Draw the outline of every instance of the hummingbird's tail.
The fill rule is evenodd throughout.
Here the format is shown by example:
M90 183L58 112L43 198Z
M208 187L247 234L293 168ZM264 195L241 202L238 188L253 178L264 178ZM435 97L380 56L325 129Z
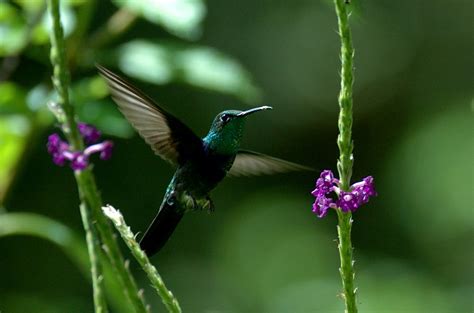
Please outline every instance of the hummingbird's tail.
M146 253L150 257L160 251L171 235L184 214L184 211L179 209L176 202L168 202L165 198L158 213L140 241L140 246Z

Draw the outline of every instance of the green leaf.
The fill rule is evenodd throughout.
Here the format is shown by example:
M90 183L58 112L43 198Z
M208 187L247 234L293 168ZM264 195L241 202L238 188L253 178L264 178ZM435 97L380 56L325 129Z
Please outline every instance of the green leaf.
M87 254L87 250L85 244L79 236L66 226L58 222L47 217L31 213L8 213L6 214L0 214L0 238L3 237L17 235L27 235L42 238L52 242L61 247L82 270L89 275L88 270L89 262Z
M86 245L81 236L65 225L48 217L32 213L5 213L0 215L0 240L3 237L25 235L44 239L57 245L76 265L86 278L90 279L90 264ZM104 271L107 296L114 308L119 312L129 312L129 308L122 294L121 288L116 277L112 272L110 266L104 266Z
M200 35L201 31L200 25L206 14L206 8L202 0L176 0L172 1L166 0L113 0L117 6L124 7L136 13L151 22L162 25L166 30L175 35L187 39L194 39Z
M54 118L52 113L49 109L47 105L49 102L54 100L57 96L55 91L50 89L46 84L42 83L32 88L28 93L26 97L26 103L28 108L33 114L35 124L42 126L48 126L54 122Z
M76 108L80 120L89 123L93 124L99 128L104 134L112 135L117 137L128 138L132 137L134 132L130 125L118 111L116 107L109 99L105 100L104 99L108 94L108 90L104 81L97 74L96 76L85 78L73 85L72 90L72 99Z
M4 2L0 2L0 56L4 56L16 54L22 48L26 41L26 32L27 32L25 20L21 17L18 9L9 4Z
M149 82L160 84L165 84L170 82L174 79L176 67L173 63L173 57L169 47L145 41L137 40L138 41L133 41L121 46L119 52L119 66L123 72L133 77Z
M11 114L15 113L26 114L30 111L26 105L26 94L25 90L18 85L14 83L10 82L4 82L0 84L0 113L5 114Z
M176 56L176 62L179 66L182 72L182 77L183 81L195 86L230 94L240 97L244 100L250 102L259 98L259 91L252 82L251 76L237 61L214 49L206 47L195 47L180 51Z
M19 115L9 115L7 116L0 116L0 194L0 203L2 203L3 199L15 173L15 170L22 154L26 147L28 135L30 134L31 129L31 125L29 120L23 116Z
M203 46L192 46L169 43L154 43L142 40L135 40L119 47L119 65L121 70L128 75L145 81L157 84L164 84L173 81L182 82L193 86L236 96L246 102L257 102L260 96L260 92L253 82L250 73L243 68L236 60L212 48Z

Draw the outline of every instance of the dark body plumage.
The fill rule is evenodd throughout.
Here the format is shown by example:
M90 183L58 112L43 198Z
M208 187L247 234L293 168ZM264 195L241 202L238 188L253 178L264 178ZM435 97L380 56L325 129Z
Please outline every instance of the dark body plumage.
M235 156L223 155L218 155L208 149L203 145L202 155L178 167L170 183L162 203L160 209L144 235L140 243L143 250L149 255L153 255L159 251L164 245L173 232L177 225L188 209L203 209L202 205L200 206L191 199L180 201L180 196L185 194L195 199L206 199L205 208L210 211L213 210L213 205L208 195L227 174L226 170L231 166Z
M176 171L167 189L159 211L140 242L142 249L150 256L159 251L169 238L186 211L193 210L205 210L212 211L214 207L209 194L227 175L242 176L268 174L298 170L308 170L309 168L252 151L240 150L240 144L246 118L249 114L272 108L265 106L245 111L230 110L219 113L214 120L207 136L201 139L182 122L159 106L150 98L114 73L98 64L99 73L106 79L113 99L118 105L119 109L157 154L177 167Z

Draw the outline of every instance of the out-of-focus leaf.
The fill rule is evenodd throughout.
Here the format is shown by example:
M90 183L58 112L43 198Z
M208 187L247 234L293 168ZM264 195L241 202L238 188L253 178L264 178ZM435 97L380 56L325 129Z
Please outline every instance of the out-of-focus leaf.
M47 107L47 102L53 99L53 96L51 90L44 84L39 84L31 89L28 93L27 97L26 98L26 103L28 107L31 111L37 111L43 109Z
M357 278L356 282L361 291L358 298L361 313L362 312L381 312L385 313L414 312L431 312L435 313L454 312L462 312L467 311L463 303L457 303L457 298L448 293L449 287L444 286L424 276L423 271L415 270L408 268L403 264L394 262L389 260L378 260L378 262L372 262L366 266L360 266L362 269L357 274Z
M219 267L222 276L231 276L235 290L228 291L241 297L239 301L247 304L273 302L275 295L285 290L291 285L297 286L317 278L324 280L327 270L335 260L336 254L332 240L321 228L316 227L317 221L308 208L305 197L291 195L277 196L272 192L260 192L242 202L233 210L234 218L227 219L228 223L221 225L215 251L218 253ZM275 312L261 307L254 307L245 311L268 312ZM337 292L334 284L327 287L329 292ZM292 298L292 302L301 301L297 298ZM323 309L325 304L320 304Z
M43 126L52 123L52 115L48 111L45 104L50 96L46 87L39 85L32 89L27 95L25 91L16 84L8 82L0 83L0 187L0 203L2 202L13 178L18 164L29 143L30 136L34 130L32 126Z
M121 70L128 75L151 83L162 84L174 81L178 81L198 87L233 95L247 102L255 102L259 100L260 92L253 82L250 74L237 61L214 49L208 47L161 43L154 43L142 40L136 40L119 47L119 65Z
M409 136L406 136L399 146L395 146L389 162L385 179L391 181L393 190L397 189L397 197L390 198L394 208L405 208L403 214L399 214L400 218L404 219L403 226L417 235L412 238L427 246L428 241L438 241L439 232L442 228L443 239L458 239L460 235L469 233L473 229L472 220L472 213L469 209L472 205L472 168L473 146L470 141L472 137L472 117L466 107L452 103L442 114L421 119L417 119ZM409 221L423 221L423 223L413 223ZM402 184L399 179L405 179Z
M49 35L52 31L52 22L50 14L45 14L41 22L33 29L32 34L32 42L35 44L46 44L49 40ZM64 33L65 37L69 36L74 30L76 26L76 16L74 10L73 10L69 1L61 2L60 11L61 22L64 29Z
M124 138L128 138L132 136L134 132L130 125L117 110L116 106L111 103L111 101L105 101L103 98L107 96L108 92L105 82L98 75L91 77L82 79L72 87L72 99L76 107L79 118L82 121L93 124L96 126L105 134L111 135Z
M55 91L50 89L44 84L39 84L31 89L28 93L26 97L26 104L30 111L34 113L34 119L36 124L44 126L50 125L54 120L53 115L47 106L48 102L52 101L56 95Z
M245 70L238 62L233 59L214 49L206 47L195 47L190 49L186 49L176 54L176 61L182 73L182 79L189 84L208 89L231 94L240 97L249 102L256 100L259 96L259 91L252 82L250 73Z
M27 92L22 88L16 84L9 82L0 83L0 114L21 114L27 117L34 119L34 122L44 126L52 123L52 116L47 107L47 103L55 98L55 92L53 91L44 84L40 84L34 87Z
M19 9L4 1L0 2L0 56L13 55L19 52L26 44L29 39L28 32L29 34L28 24L32 22L37 14L42 12L40 10L45 11L45 1L41 0L19 0L15 2L21 7ZM40 23L31 29L31 42L34 44L46 44L49 40L49 34L52 30L52 24L50 14L44 14ZM66 37L73 32L76 24L76 18L71 6L83 3L80 1L66 1L61 3L60 9L61 11L61 19Z
M158 84L163 84L168 83L174 79L175 64L173 62L173 58L168 48L162 45L152 43L144 41L133 41L120 47L119 54L119 65L122 71L130 76L138 78L142 80Z
M30 111L26 105L26 94L25 90L16 84L11 82L4 82L0 84L0 114L13 114L17 113L26 114Z
M380 185L386 192L395 191L394 196L385 198L385 207L390 209L390 217L399 220L400 231L410 234L411 244L426 257L424 262L431 262L430 266L436 269L438 275L448 277L455 280L464 280L466 276L472 275L471 259L464 257L473 233L472 205L473 201L472 182L473 147L472 142L472 116L466 103L452 101L441 114L417 118L411 126L409 136L405 136L399 144L394 146L386 163L387 167ZM440 251L450 251L449 255L441 253ZM446 267L448 261L450 266Z
M0 240L3 237L25 235L41 238L56 244L77 266L86 278L90 279L90 264L86 245L81 236L76 233L67 226L48 217L32 213L6 213L0 215ZM105 291L108 298L118 312L129 312L130 307L124 297L122 297L122 292L115 275L113 275L110 267L104 266L105 284Z
M25 20L21 17L20 12L16 8L9 4L5 2L0 2L0 56L5 56L14 54L18 52L25 43L26 39L26 24Z
M91 312L91 304L83 301L73 293L67 293L67 291L54 295L48 294L43 290L28 291L24 290L18 291L11 291L7 290L2 292L1 307L6 312L21 312L52 313L59 313L70 312L72 307L79 312Z
M57 245L77 264L79 269L83 271L85 275L89 275L88 269L89 263L86 246L82 239L69 228L62 224L45 216L31 213L8 213L0 215L0 237L26 235L37 237L53 242Z
M37 11L42 8L46 6L46 2L43 0L13 0L15 3L22 7L23 10L28 11ZM90 0L61 0L60 3L69 6L79 6L85 4L85 3Z
M13 0L13 2L19 5L22 9L23 10L27 12L27 13L36 12L45 6L45 1L41 0Z
M40 23L39 25L35 27L32 31L32 43L40 45L42 44L46 44L48 42L49 38L49 36L47 28L45 26L47 25L44 23Z
M29 120L23 116L19 115L8 115L4 116L0 116L0 194L0 202L1 204L14 175L15 169L20 158L26 146L28 136L31 130L31 125Z
M71 97L75 104L80 106L90 101L94 101L100 99L104 97L108 94L107 87L104 81L97 76L84 78L77 82L72 86L72 93Z
M344 305L341 297L336 297L341 287L336 275L331 279L316 277L312 277L308 276L306 280L302 281L292 282L283 287L276 292L263 299L264 307L262 311L275 313L298 312L344 312ZM289 264L295 265L295 261Z
M97 126L104 134L124 138L129 138L134 135L134 131L130 125L116 108L116 105L112 104L111 101L90 101L77 107L77 113L80 120Z
M172 34L189 39L193 39L200 35L200 24L204 18L206 13L206 8L202 0L176 0L172 1L168 0L142 0L138 1L134 0L114 0L115 4L126 8L140 15L149 21L161 25Z

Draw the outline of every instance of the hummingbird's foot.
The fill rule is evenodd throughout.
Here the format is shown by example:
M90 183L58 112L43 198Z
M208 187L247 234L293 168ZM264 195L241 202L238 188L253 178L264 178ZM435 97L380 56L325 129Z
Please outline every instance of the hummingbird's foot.
M209 197L205 197L207 198L194 199L195 201L196 206L195 209L204 210L205 210L209 213L213 212L214 210L214 205L212 201Z
M212 201L209 196L208 196L204 198L197 198L193 197L190 193L186 192L182 192L180 196L180 202L182 203L186 210L194 211L197 210L205 210L209 213L213 212L214 210L214 205Z
M196 210L198 207L199 209L198 203L195 198L188 193L187 192L183 192L182 195L181 200L187 210Z
M210 214L215 211L215 207L213 202L211 198L209 197L210 196L206 197L206 205L205 207L208 213Z

